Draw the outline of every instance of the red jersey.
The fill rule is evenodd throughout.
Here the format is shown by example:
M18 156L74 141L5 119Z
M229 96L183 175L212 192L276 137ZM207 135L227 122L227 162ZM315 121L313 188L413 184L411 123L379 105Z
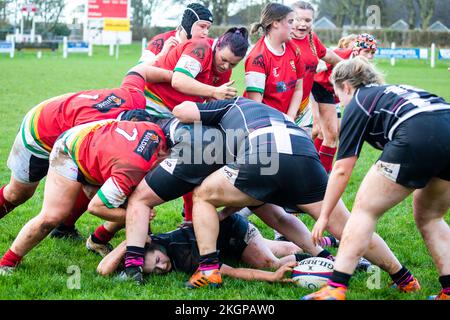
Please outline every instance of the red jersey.
M318 60L323 58L326 55L327 49L321 42L317 35L314 33L312 33L312 40L316 50L316 54L314 54L312 47L311 49L310 37L309 35L302 39L292 39L293 43L301 50L301 57L304 64L305 73L303 79L303 96L300 111L304 109L307 105L309 101L309 97L311 92L318 63Z
M175 37L177 36L177 32L176 30L172 30L155 36L150 40L147 46L146 50L150 51L155 57L157 55L162 51L165 41L171 37Z
M314 77L314 82L318 83L319 84L326 89L331 92L334 92L333 86L330 81L330 77L333 69L332 65L331 65L327 63L327 70L321 72L316 74ZM336 52L335 53L343 59L346 60L350 58L352 54L352 49L341 49L339 48L332 51Z
M297 80L302 79L304 75L304 65L301 56L300 49L291 41L286 42L284 46L284 52L280 54L275 52L264 36L254 45L245 62L245 69L246 91L244 95L245 97L247 92L258 92L262 94L263 98L262 102L284 113L288 111L291 100L296 86Z
M181 72L203 83L211 85L212 81L212 69L213 51L207 39L200 40L190 40L173 48L167 55L156 61L155 66L168 70L172 70L175 72ZM145 93L147 97L157 104L163 104L171 110L177 105L185 101L202 102L205 98L184 94L173 89L170 83L146 83Z
M34 139L37 144L47 151L50 152L55 142L59 135L71 128L78 125L89 122L106 119L115 119L124 111L135 109L145 109L145 98L143 93L145 82L142 76L133 72L126 76L122 83L120 88L91 90L61 96L43 102L31 110L27 116L30 120L26 124Z
M110 209L121 205L150 170L157 164L158 152L166 147L165 135L160 127L150 122L140 122L109 120L88 123L75 127L65 133L63 138L66 149L88 182L94 185L102 186L98 192L99 196Z

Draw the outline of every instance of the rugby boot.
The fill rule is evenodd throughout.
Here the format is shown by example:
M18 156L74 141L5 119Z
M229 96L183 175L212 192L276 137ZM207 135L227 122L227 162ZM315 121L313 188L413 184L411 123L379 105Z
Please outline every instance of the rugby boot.
M50 237L53 238L62 239L60 238L75 240L75 241L79 241L83 240L83 238L78 231L74 226L70 227L65 226L64 224L61 224L53 230L50 234Z
M341 287L334 287L326 285L324 287L317 291L303 297L301 300L346 300L346 290L348 289Z
M88 250L98 254L103 257L104 257L112 251L113 249L112 245L109 243L103 244L99 243L95 243L92 239L92 235L90 235L87 240L86 243L86 247Z
M450 294L445 292L443 291L445 290L441 290L439 294L437 295L432 295L428 297L428 300L450 300Z
M413 279L409 282L405 284L399 285L395 284L395 283L391 285L392 288L396 288L402 292L406 293L410 293L415 292L420 290L421 288L420 284L417 279L413 277Z
M143 270L141 266L136 266L134 267L130 267L126 268L118 275L119 280L126 281L134 281L138 284L144 284Z
M190 278L186 284L187 289L192 289L209 286L216 288L220 288L222 284L222 279L220 271L218 269L214 269L205 271L198 269Z

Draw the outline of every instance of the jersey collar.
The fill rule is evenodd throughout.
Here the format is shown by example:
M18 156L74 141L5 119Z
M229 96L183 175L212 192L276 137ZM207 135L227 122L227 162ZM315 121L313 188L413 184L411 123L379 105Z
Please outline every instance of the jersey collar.
M285 54L286 48L286 44L284 43L282 44L283 52L281 53L277 52L271 45L268 40L267 37L264 37L264 42L269 51L276 56L283 56Z

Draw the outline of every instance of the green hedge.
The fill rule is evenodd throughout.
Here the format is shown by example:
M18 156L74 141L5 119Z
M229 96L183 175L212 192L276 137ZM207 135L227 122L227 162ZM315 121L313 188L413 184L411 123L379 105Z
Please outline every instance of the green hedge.
M372 30L356 29L345 29L346 34L367 32L373 34L377 39L380 46L386 47L390 47L391 42L395 42L397 47L429 47L434 42L439 47L450 47L450 32L420 31L411 30L405 31L399 31L387 29ZM319 29L315 30L322 42L328 45L335 45L343 35L343 29ZM150 40L153 36L173 29L174 28L162 27L151 27L153 28L133 29L133 39L139 41L144 37ZM217 37L225 32L230 27L224 26L213 26L210 31L210 37ZM256 42L259 36L254 34L251 38L252 43Z

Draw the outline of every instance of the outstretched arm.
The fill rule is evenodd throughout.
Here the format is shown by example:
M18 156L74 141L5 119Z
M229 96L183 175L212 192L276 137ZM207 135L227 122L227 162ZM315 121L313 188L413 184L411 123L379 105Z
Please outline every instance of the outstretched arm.
M178 91L182 93L195 96L199 96L207 98L213 98L217 100L230 99L237 95L237 89L233 87L234 81L228 82L218 87L212 86L201 82L181 72L174 72L171 83L173 88Z
M266 271L257 269L243 268L234 268L223 263L219 271L224 275L238 279L249 280L247 281L255 280L271 282L292 282L292 278L291 280L288 273L292 272L293 268L296 264L296 262L289 262L278 269L274 272Z
M139 64L129 70L129 72L135 72L139 74L144 78L146 82L171 82L173 74L173 71L168 70L160 68L154 66L152 62L145 62L140 64Z
M329 49L327 49L327 51L326 55L321 59L328 63L334 66L338 63L343 60L342 58L338 56L335 52Z

